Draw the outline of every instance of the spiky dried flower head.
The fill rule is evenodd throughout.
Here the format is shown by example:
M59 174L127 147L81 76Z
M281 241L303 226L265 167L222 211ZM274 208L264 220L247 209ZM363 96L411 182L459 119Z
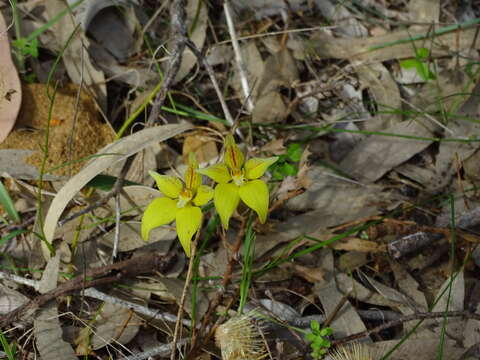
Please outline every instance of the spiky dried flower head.
M257 360L262 359L267 356L267 350L261 332L260 324L255 324L255 312L249 312L249 313L232 317L226 322L218 327L215 333L215 337L217 345L221 350L223 360Z
M375 360L376 358L375 352L368 346L362 343L357 342L350 345L342 346L337 348L329 354L332 360Z

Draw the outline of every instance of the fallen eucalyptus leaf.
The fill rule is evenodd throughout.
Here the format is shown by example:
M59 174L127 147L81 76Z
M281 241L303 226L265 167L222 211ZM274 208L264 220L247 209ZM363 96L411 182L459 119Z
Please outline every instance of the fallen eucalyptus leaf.
M3 142L13 128L19 112L21 104L22 93L20 81L17 71L14 64L11 59L9 42L6 23L1 12L0 13L0 115L0 143Z

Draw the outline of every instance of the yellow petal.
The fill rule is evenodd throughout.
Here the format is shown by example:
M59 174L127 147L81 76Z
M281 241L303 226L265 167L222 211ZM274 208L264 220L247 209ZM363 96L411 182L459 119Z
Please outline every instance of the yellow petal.
M255 211L258 215L261 223L265 223L268 211L269 197L269 193L268 188L264 181L260 180L253 180L245 183L243 186L239 187L239 195L243 202L249 207Z
M166 196L173 199L178 198L179 194L183 188L183 184L182 184L181 180L176 177L172 176L162 175L150 170L149 174L155 179L158 189Z
M231 169L240 169L244 162L244 156L236 144L234 139L232 135L228 133L225 140L225 164Z
M239 201L238 187L232 183L228 183L226 184L219 184L215 187L214 194L214 201L215 207L221 219L223 227L228 230L229 220L238 205Z
M144 241L148 241L149 232L153 229L159 226L167 224L171 222L175 219L175 215L177 211L176 201L166 197L161 197L155 199L148 205L143 214L141 225L141 229L142 237Z
M245 164L245 177L248 179L256 179L260 178L264 174L268 167L277 161L279 157L271 157L267 158L252 158L248 160Z
M197 170L198 173L205 175L212 179L216 182L221 184L226 183L232 180L231 176L227 167L225 164L217 164L206 168Z
M181 244L187 256L190 257L191 253L191 242L193 235L199 230L201 223L202 215L201 208L194 206L188 206L178 210L176 214L176 224L177 234L179 238Z
M195 205L200 206L202 206L209 202L213 197L214 193L213 189L211 187L204 185L202 185L198 187L196 196L195 197L193 201Z

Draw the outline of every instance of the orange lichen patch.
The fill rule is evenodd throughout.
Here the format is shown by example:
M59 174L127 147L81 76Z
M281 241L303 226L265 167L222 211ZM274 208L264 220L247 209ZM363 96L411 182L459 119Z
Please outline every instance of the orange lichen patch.
M48 158L46 164L46 170L65 164L51 173L62 176L70 176L78 172L85 164L91 155L113 141L114 135L110 127L99 119L93 99L86 93L82 91L77 105L77 98L78 87L74 85L69 85L59 89L55 95L54 103L50 120ZM47 95L46 85L42 84L30 84L23 87L24 96L21 110L14 129L4 142L0 145L0 149L19 149L34 150L33 156L28 157L27 162L39 168L45 155L43 149L47 132L47 126L49 117L50 99ZM52 95L53 90L49 90Z
M64 123L64 119L55 118L51 118L50 122L50 126L59 126L63 124Z

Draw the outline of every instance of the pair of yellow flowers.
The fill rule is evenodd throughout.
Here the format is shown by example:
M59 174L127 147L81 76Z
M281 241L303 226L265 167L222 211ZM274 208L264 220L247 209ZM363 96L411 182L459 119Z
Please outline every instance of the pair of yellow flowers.
M258 178L263 176L268 167L277 161L278 157L262 158L252 158L245 162L244 155L237 146L233 136L228 134L225 141L225 147L224 162L202 169L198 169L198 163L193 153L190 154L187 169L184 175L184 183L177 177L158 174L154 171L149 172L156 182L159 190L163 193L164 197L154 199L147 207L142 218L141 230L143 239L147 241L151 230L176 220L176 231L181 244L187 256L190 257L192 236L199 230L202 219L202 212L200 207L206 204L213 198L215 207L220 217L224 229L228 228L229 220L241 200L258 214L261 223L266 222L269 202L269 192L266 183ZM202 184L201 173L212 179L217 183L214 189Z

